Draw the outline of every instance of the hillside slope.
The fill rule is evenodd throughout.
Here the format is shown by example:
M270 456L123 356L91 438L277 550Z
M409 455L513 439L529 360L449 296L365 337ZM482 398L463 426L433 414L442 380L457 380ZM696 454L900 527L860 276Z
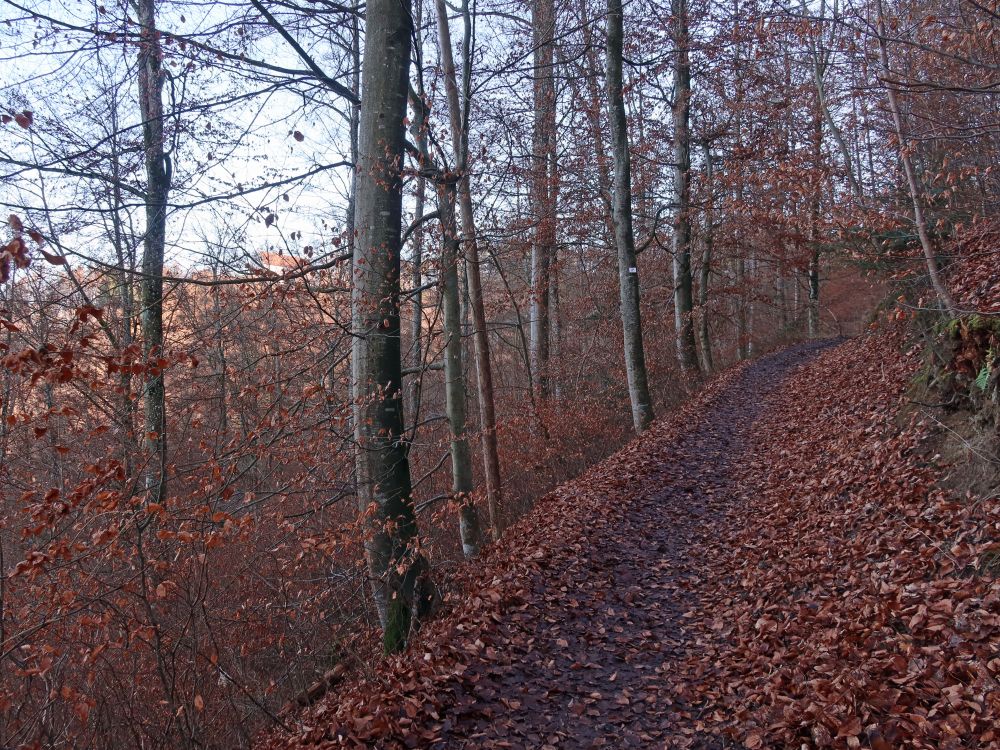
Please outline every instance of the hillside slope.
M935 445L934 416L912 408L906 388L922 361L916 348L901 352L907 341L892 331L846 343L804 366L766 405L739 475L745 494L719 532L720 544L704 569L717 583L699 592L698 623L700 648L686 665L695 695L717 707L705 720L748 746L893 747L998 747L1000 603L996 561L1000 544L1000 503L994 498L961 497L939 488L947 467L932 451Z
M265 747L693 747L997 747L1000 593L996 580L1000 507L995 499L958 498L939 487L947 467L931 454L933 431L909 405L905 389L923 360L892 323L885 330L837 345L805 344L733 370L711 383L695 400L607 461L543 499L482 561L461 571L440 619L430 624L407 653L384 662L374 674L353 676L295 719L292 731L269 737Z

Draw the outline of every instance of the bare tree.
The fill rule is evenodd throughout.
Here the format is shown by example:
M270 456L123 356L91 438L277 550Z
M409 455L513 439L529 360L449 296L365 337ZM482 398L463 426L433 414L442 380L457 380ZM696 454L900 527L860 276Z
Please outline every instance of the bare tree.
M458 176L458 198L460 209L467 284L472 317L478 400L481 426L481 441L490 529L494 539L500 538L501 526L500 512L502 500L501 475L496 430L495 400L491 358L481 276L479 252L473 208L469 172L469 125L471 113L472 70L472 20L468 0L463 0L461 7L463 24L462 51L462 94L460 98L446 6L443 0L436 0L439 39L455 165Z
M887 47L883 0L876 0L879 56L883 81L891 112L899 149L899 154L912 204L915 224L923 253L925 264L932 287L941 304L953 318L956 313L956 305L942 279L938 266L937 254L929 233L923 210L919 183L910 153L897 94L896 83L890 68Z
M403 158L412 26L409 0L375 0L368 4L362 75L362 90L355 222L358 233L354 258L354 286L352 295L354 428L356 443L358 506L371 517L365 544L374 593L383 627L383 645L388 652L397 651L405 646L411 627L430 611L428 567L420 549L407 453L404 441L400 328L400 264L402 197L401 163Z
M550 316L550 280L552 259L555 252L556 234L555 178L556 138L556 109L554 77L555 9L553 0L534 0L532 6L533 88L532 184L531 193L535 224L531 261L532 312L531 317L532 367L537 395L543 398L549 394Z
M691 256L691 201L690 192L691 148L690 122L691 90L690 41L687 0L672 0L671 6L673 39L675 44L673 121L674 135L674 186L675 226L672 242L673 262L675 329L678 361L685 372L697 374L698 362L694 331Z
M624 20L621 0L607 0L607 93L614 167L613 217L615 242L617 250L621 317L623 330L625 365L634 428L637 433L643 432L650 424L654 417L647 379L640 308L640 291L632 217L631 163L623 91L623 52Z
M146 475L146 485L151 502L160 503L166 494L167 448L167 433L164 368L159 362L163 353L163 270L166 236L166 217L172 170L164 139L163 86L166 73L162 67L162 52L156 22L156 0L136 0L136 9L142 36L139 49L139 103L142 120L143 142L147 183L145 199L146 221L142 261L141 300L141 322L147 377L143 402L145 439L152 456Z

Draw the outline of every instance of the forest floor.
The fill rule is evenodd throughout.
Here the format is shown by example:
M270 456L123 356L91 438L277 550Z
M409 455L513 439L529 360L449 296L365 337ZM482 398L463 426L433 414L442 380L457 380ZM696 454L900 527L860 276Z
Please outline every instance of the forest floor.
M564 559L534 576L529 585L531 604L505 619L491 646L504 658L472 662L466 671L468 690L457 694L441 718L441 746L460 748L560 748L717 746L706 738L696 738L691 713L674 692L673 673L694 647L687 636L684 614L694 605L689 592L699 584L699 557L716 543L717 519L731 508L738 493L730 467L741 460L745 444L767 394L779 386L790 371L833 342L801 344L757 360L738 374L713 400L690 429L660 443L649 457L655 466L612 502L621 513L601 526L599 541L584 555Z
M326 698L297 715L292 733L271 735L267 747L488 748L627 748L896 747L996 747L993 728L1000 704L996 639L1000 633L1000 594L994 569L979 563L996 554L990 528L1000 528L1000 509L995 501L958 503L936 486L942 472L925 450L929 434L906 409L905 391L920 360L897 331L850 340L803 343L732 369L710 382L692 400L604 462L545 497L477 561L448 582L443 613L424 628L407 652L335 686Z

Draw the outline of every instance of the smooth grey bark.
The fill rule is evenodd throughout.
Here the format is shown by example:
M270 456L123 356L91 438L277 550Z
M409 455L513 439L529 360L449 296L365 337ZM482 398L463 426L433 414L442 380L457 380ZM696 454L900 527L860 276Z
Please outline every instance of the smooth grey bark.
M450 430L450 449L452 468L452 494L459 505L460 533L463 553L467 559L479 555L482 542L481 524L472 496L474 487L471 454L467 437L466 392L463 359L462 330L458 265L460 253L460 245L455 210L455 185L445 182L438 186L439 210L441 216L442 238L440 281L445 341L445 360L446 409Z
M367 6L367 21L362 71L362 103L360 119L355 223L358 231L353 265L352 324L354 332L352 356L357 495L360 508L368 519L365 548L377 608L383 625L383 646L388 653L403 649L411 629L429 612L432 599L427 562L421 553L404 432L400 322L400 267L402 192L401 166L403 158L412 26L410 0L371 0Z
M607 95L614 167L613 210L614 238L617 250L621 316L623 331L625 366L634 428L637 434L645 431L654 419L645 361L640 306L640 289L633 229L631 175L631 165L623 91L623 9L621 0L607 0Z
M422 96L411 89L410 95L422 173L434 175L437 198L436 214L440 221L442 238L438 284L443 326L446 411L450 434L450 455L452 467L452 496L459 504L460 536L464 556L471 559L479 554L483 542L481 522L473 498L474 483L471 454L467 434L464 332L466 325L467 300L460 283L460 238L456 216L456 173L441 170L429 153L426 131L429 111ZM419 85L422 92L422 80Z
M554 184L556 112L555 106L554 65L555 12L553 0L534 0L532 7L533 59L533 99L532 176L531 197L535 223L531 257L532 308L531 313L532 370L536 381L533 385L539 398L545 399L549 392L549 377L550 333L549 302L550 267L556 239L556 226Z
M353 0L352 7L355 12L351 18L351 56L353 67L351 78L351 91L359 101L350 103L349 128L350 133L351 177L346 212L347 247L353 257L356 241L356 226L355 222L357 183L357 168L359 157L360 98L361 88L360 74L361 68L361 33L359 19L360 0Z
M691 258L690 179L691 158L690 129L691 75L687 0L671 0L672 33L675 46L673 123L674 137L674 169L673 202L676 208L674 233L672 238L674 293L675 331L678 362L685 373L695 374L699 371L694 331Z
M942 279L939 271L936 251L928 230L923 211L920 188L910 154L897 95L896 85L889 65L883 5L881 0L877 0L878 42L882 77L889 103L898 143L900 158L912 203L915 224L923 253L925 264L931 284L939 301L951 317L956 317L956 305Z
M424 363L424 352L422 344L423 332L423 254L425 234L424 220L427 180L423 175L418 175L416 179L414 221L411 246L411 287L414 291L411 296L412 308L410 326L410 368L419 373ZM411 129L418 150L422 157L428 153L428 140L422 76L418 76L418 102L413 102L415 114ZM407 392L409 399L407 406L412 422L411 440L415 439L420 416L422 389L422 378L418 373L413 379ZM416 33L416 64L422 67L422 3L418 2L414 10Z
M714 365L709 323L708 304L709 289L714 246L714 167L710 141L704 140L704 155L706 167L706 191L705 224L698 293L698 333L701 355L701 365L705 374L712 374Z
M146 182L145 208L146 224L143 243L142 274L140 285L141 314L140 318L144 356L148 368L143 400L144 420L144 440L151 457L144 476L149 502L160 503L165 499L167 487L167 433L164 374L157 362L163 355L163 274L166 232L166 212L171 180L171 164L165 148L164 135L162 51L156 26L155 0L138 0L135 6L142 36L139 49L138 70L139 104L141 114Z
M820 253L814 249L811 253L807 270L808 295L807 314L807 334L809 338L815 338L819 336L819 328L820 324L819 317L820 277ZM810 241L815 242L816 233L812 227L810 233Z
M423 365L424 352L422 343L423 333L423 257L424 231L422 225L413 232L411 247L411 287L415 290L411 296L412 309L410 325L411 348L410 353L410 366L415 372L419 372ZM418 419L421 405L422 378L418 376L413 378L412 383L408 391L409 399L407 407L413 420ZM424 178L419 177L416 191L414 221L423 224L426 188ZM417 428L414 423L414 435Z
M842 155L850 189L855 198L862 199L862 189L855 172L851 154L840 128L832 116L827 98L826 87L826 73L829 67L831 52L822 45L827 8L826 0L820 0L817 24L817 34L808 36L812 66L813 80L815 85L818 105L829 130ZM812 15L807 3L803 0L802 6L805 16ZM833 9L834 23L836 23L837 9L836 0L834 0Z
M502 484L496 428L495 401L490 348L482 285L478 243L471 194L471 184L468 172L468 127L471 105L471 51L472 21L468 0L462 2L463 35L462 48L462 99L460 104L456 71L445 4L442 0L436 0L439 37L454 156L459 178L458 191L469 305L472 319L482 451L490 532L494 540L499 538L501 531Z
M823 124L817 95L817 103L813 114L812 155L815 175L810 207L809 225L807 239L810 252L807 274L808 299L807 304L807 334L809 338L815 338L819 335L820 325L820 254L818 244L818 233L821 205L821 179L820 175L823 139Z

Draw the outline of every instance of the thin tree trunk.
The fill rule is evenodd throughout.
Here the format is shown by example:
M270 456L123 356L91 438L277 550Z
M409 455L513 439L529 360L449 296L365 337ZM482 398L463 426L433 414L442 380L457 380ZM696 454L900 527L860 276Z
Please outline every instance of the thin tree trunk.
M463 552L466 558L478 556L482 542L482 532L479 518L473 500L473 477L471 456L466 431L466 393L463 360L462 329L458 267L459 259L459 240L455 212L455 185L444 183L438 189L442 231L441 276L441 291L445 340L445 363L446 409L450 430L450 448L452 467L452 493L460 508L460 532Z
M710 142L706 139L704 146L706 169L706 190L705 231L700 273L698 296L699 322L699 336L703 371L710 375L714 369L709 323L708 300L714 242L714 181L713 162Z
M549 299L550 265L555 243L556 220L551 169L554 158L555 134L554 44L555 14L553 0L534 0L532 7L532 23L534 52L533 69L533 106L534 110L532 172L532 201L535 218L535 231L531 260L532 304L531 324L532 368L536 381L534 387L540 399L544 399L549 393L549 354L550 342Z
M742 254L742 249L738 249L739 255L735 261L735 273L737 330L737 355L740 362L749 359L749 342L750 336L748 326L747 312L746 269L746 261Z
M462 105L459 101L456 71L452 52L450 29L447 20L447 10L443 0L437 0L438 26L454 155L459 175L458 194L465 259L466 279L472 318L482 449L490 530L494 539L498 539L501 532L502 485L496 429L495 401L489 340L482 285L478 243L471 194L471 185L468 173L468 123L471 105L471 46L472 22L467 0L462 5L464 31L462 49L463 76Z
M550 312L550 378L552 391L557 403L562 397L561 365L562 341L563 330L560 305L560 268L558 248L554 248L550 268L549 308Z
M901 162L912 202L915 223L923 252L926 267L931 284L939 300L951 317L956 317L956 305L940 276L936 252L931 239L923 212L919 185L910 155L897 96L896 87L889 65L886 41L886 33L882 0L877 0L878 22L878 42L883 82L885 86L898 142Z
M347 246L353 257L356 243L357 229L355 222L359 150L360 103L351 103L349 121L351 161L352 165L348 200L346 210ZM351 56L352 62L351 89L359 101L361 93L361 32L358 13L360 6L360 0L353 0L352 5L354 12L351 17Z
M146 225L144 238L140 292L142 308L141 325L145 360L148 368L143 402L145 443L152 457L144 479L150 502L159 503L166 497L167 442L164 370L156 363L163 355L163 274L166 227L166 211L171 179L171 165L165 149L162 92L163 82L162 55L156 23L155 0L138 0L136 8L142 34L138 68L139 102L143 125L143 142L147 183L145 201Z
M808 286L807 329L808 338L816 338L819 334L820 259L819 249L812 249L807 272ZM815 244L816 238L815 223L810 228L809 238L811 244Z
M403 159L412 23L409 0L371 0L367 6L367 23L362 75L363 101L360 120L355 224L358 230L353 268L352 323L354 331L352 357L358 503L370 519L365 546L377 606L383 626L383 646L389 653L403 649L412 626L430 611L428 564L419 551L419 540L404 433L400 331L400 261L402 194L400 167Z
M422 176L417 176L416 181L414 220L416 227L412 234L411 253L411 286L414 291L411 298L412 308L410 332L411 344L410 366L419 373L412 380L408 393L409 399L407 405L413 424L411 440L415 439L420 416L422 381L419 371L423 364L424 354L422 343L423 333L423 250L425 233L424 220L427 180ZM420 155L428 154L428 139L422 76L418 76L420 102L413 102L416 114L411 130ZM422 3L418 0L414 10L416 30L416 59L418 65L422 65L421 47L423 43L422 26Z
M581 4L581 26L585 46L586 74L583 76L586 82L589 101L585 110L593 138L598 176L598 191L606 210L604 220L609 242L614 241L614 231L612 195L612 178L604 142L600 118L601 107L599 103L601 98L598 87L599 70L593 37L592 25L587 13L586 2Z
M826 94L826 72L829 66L830 52L822 46L827 7L825 0L821 0L818 11L817 34L809 37L810 53L818 107L842 156L851 192L855 198L862 199L862 190L855 174L850 151L839 127L832 116ZM803 13L810 14L808 4L803 0ZM836 24L836 17L832 20ZM836 15L836 6L833 11Z
M688 11L687 0L672 0L673 32L675 47L675 97L673 109L674 143L674 203L676 207L675 226L672 243L673 259L675 325L677 356L684 373L695 374L699 371L694 331L691 259L690 187L690 119L691 75L689 51Z
M647 429L654 418L648 383L644 352L640 306L640 289L633 229L631 177L631 165L623 91L623 9L621 0L607 0L607 90L614 168L613 212L614 236L617 251L620 297L620 311L623 329L625 365L634 428L637 434Z
M816 107L813 114L812 153L814 174L810 210L808 234L808 245L810 249L810 256L807 270L808 290L807 323L807 334L809 338L815 338L819 335L820 323L819 308L820 290L820 255L818 243L819 239L818 235L821 206L821 167L823 136L823 123L817 96Z

